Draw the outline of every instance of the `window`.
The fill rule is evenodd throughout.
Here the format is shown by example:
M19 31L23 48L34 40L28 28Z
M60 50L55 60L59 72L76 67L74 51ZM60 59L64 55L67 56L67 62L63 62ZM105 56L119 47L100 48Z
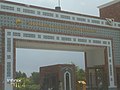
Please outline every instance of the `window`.
M7 62L7 77L11 77L11 62Z
M71 38L65 37L61 37L61 40L66 41L71 41Z
M52 39L53 41L54 37L55 36L44 35L43 38L46 39Z
M18 9L16 10L20 12L20 8L16 8Z
M75 20L75 17L72 17L72 20Z
M56 37L57 40L59 40L59 37Z
M7 38L7 52L11 52L11 38Z
M7 59L11 59L11 55L7 55Z
M110 45L110 42L107 43Z
M69 78L70 78L69 73L66 73L66 90L70 90L70 86L69 81L70 83Z
M99 40L93 40L93 43L97 43L100 44L102 42Z
M107 44L107 42L105 41L103 41L103 44Z
M87 42L87 39L78 39L78 42Z
M120 24L118 24L118 27L120 27Z
M53 13L43 12L44 17L45 16L48 16L53 17L55 15Z
M38 38L41 38L41 35L38 35Z
M73 41L76 41L76 38L73 38Z
M92 23L100 24L100 21L96 20L92 20Z
M1 9L4 9L14 11L14 7L11 6L1 5Z
M110 46L108 52L109 50L109 57L111 57L111 49Z
M110 65L110 74L112 77L112 65Z
M64 87L65 89L63 90L71 90L71 75L67 70L64 74Z
M25 33L24 32L23 37L35 38L35 34L29 34Z
M56 13L56 17L59 17L58 13L57 15Z
M102 22L101 20L101 24L104 24L103 20Z
M7 35L10 36L11 36L11 32L7 32Z
M34 10L24 9L23 8L23 12L33 14L35 14L35 11Z
M87 22L90 22L90 19L88 19Z
M37 14L40 15L41 14L40 11L37 11Z
M89 40L89 43L91 43L91 40Z
M70 16L65 15L61 15L61 18L66 19L70 19Z
M81 21L86 22L86 19L84 18L77 18L77 21Z
M20 36L20 33L14 32L13 31L13 36Z

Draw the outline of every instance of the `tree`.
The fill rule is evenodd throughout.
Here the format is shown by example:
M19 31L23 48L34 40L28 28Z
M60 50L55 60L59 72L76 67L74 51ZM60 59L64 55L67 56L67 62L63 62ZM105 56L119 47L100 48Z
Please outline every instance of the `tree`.
M72 62L70 63L74 65L75 65L76 70L75 73L76 71L76 78L77 76L76 80L79 81L86 81L85 69L84 71L82 68L78 68L80 67L76 65Z
M25 74L23 71L23 74L20 70L19 72L16 72L16 79L21 78L27 78L26 72Z
M77 66L76 67L76 73L77 81L85 81L86 80L85 71Z
M21 80L21 82L19 82L19 87L16 87L15 85L16 90L39 90L40 89L39 80L39 73L37 72L33 72L30 77L26 77L28 76L23 72L23 74L20 70L19 72L16 72L16 79Z
M34 72L33 73L32 72L30 77L32 84L36 84L37 85L41 83L39 83L40 77L39 72Z

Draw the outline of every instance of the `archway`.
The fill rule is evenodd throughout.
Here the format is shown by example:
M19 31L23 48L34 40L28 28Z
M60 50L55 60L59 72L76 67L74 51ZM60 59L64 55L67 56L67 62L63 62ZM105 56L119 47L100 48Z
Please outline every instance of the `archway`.
M95 38L85 37L75 36L65 35L53 34L37 32L30 31L26 30L27 31L9 29L5 29L5 75L4 79L5 83L4 88L5 86L5 90L13 90L13 86L7 83L7 80L12 79L14 78L14 74L16 70L16 68L15 52L16 48L24 47L25 48L45 49L58 50L77 51L84 51L86 56L86 71L87 71L89 76L88 79L90 81L87 81L88 85L88 87L92 85L97 85L99 84L93 81L95 80L91 80L96 78L90 78L92 73L95 73L102 68L102 70L107 70L103 72L110 72L106 75L110 77L107 78L107 82L109 82L109 87L114 87L114 76L113 69L112 44L111 40L107 39ZM99 67L101 68L98 68Z

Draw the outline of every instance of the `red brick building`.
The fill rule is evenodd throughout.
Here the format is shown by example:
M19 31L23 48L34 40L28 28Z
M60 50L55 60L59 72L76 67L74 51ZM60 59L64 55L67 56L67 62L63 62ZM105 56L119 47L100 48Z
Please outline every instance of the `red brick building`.
M120 0L115 0L113 1L103 5L99 6L100 12L100 17L107 18L111 18L115 20L116 21L120 22Z
M75 65L71 64L58 64L56 65L47 66L43 67L40 67L40 82L41 90L76 90L76 86L75 82L76 84Z

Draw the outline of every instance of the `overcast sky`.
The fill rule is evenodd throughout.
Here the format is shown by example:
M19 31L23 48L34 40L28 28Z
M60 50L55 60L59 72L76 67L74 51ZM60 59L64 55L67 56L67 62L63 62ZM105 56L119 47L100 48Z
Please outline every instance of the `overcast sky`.
M17 67L17 71L19 71L26 72L30 77L30 73L33 72L39 71L39 68L44 66L58 64L71 64L73 63L81 68L85 69L84 54L83 52L79 52L63 51L43 50L27 49L23 49L17 48L16 57Z
M97 7L101 5L109 2L113 0L60 0L62 10L73 12L77 12L78 13L91 15L98 16L99 15L98 8ZM54 9L55 6L58 6L58 0L7 0L10 1L19 2L32 5L36 5L42 7L50 8Z
M29 75L30 75L30 73L35 71L39 71L39 67L49 65L58 64L62 64L66 63L68 64L72 62L79 66L80 68L84 68L84 57L83 53L79 52L75 52L59 51L52 51L44 50L22 49L17 49L16 55L17 65L17 71L21 70ZM95 16L99 16L99 9L97 7L101 5L109 2L113 0L61 0L61 6L62 10L67 11L83 14L91 15ZM54 9L55 6L58 6L58 0L8 0L10 1L19 2L27 4L34 5L42 7L50 8Z

